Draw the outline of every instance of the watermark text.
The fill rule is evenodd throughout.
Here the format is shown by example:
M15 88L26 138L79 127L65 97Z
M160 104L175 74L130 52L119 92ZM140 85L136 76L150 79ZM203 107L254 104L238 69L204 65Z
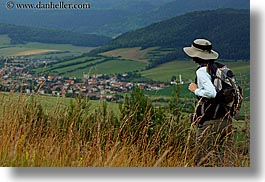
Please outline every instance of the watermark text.
M66 3L63 1L57 2L53 2L51 1L47 3L43 3L40 1L36 3L17 3L14 1L8 1L6 4L6 8L9 9L32 9L49 10L65 10L69 9L76 10L86 9L90 9L91 7L90 3Z

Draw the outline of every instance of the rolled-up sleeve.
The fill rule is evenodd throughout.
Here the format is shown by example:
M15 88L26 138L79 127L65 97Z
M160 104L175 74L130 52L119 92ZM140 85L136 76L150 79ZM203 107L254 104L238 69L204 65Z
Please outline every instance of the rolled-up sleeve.
M206 72L206 67L202 67L196 71L197 79L198 89L195 90L195 95L208 98L215 98L217 93L216 94L216 90L211 80L211 76Z

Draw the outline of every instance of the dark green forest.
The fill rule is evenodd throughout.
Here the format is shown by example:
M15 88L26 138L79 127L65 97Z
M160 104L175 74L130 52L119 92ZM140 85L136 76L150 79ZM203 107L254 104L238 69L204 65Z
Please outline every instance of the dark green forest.
M58 30L52 30L36 28L21 26L20 26L5 24L0 23L0 35L3 34L7 34L11 39L11 43L14 44L19 44L27 42L38 42L45 43L66 44L70 44L78 46L94 47L103 45L104 44L111 40L111 38L104 36L89 34L81 34L74 32Z

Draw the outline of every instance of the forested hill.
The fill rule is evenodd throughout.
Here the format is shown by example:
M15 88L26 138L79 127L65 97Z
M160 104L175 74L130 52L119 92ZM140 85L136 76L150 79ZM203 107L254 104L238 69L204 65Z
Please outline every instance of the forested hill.
M177 48L178 52L177 53L179 58L187 57L183 54L182 47L185 46L189 46L195 38L206 38L211 40L215 49L220 53L220 58L227 59L250 59L250 14L249 10L219 9L220 10L199 11L190 13L157 23L151 25L147 27L126 33L118 37L105 46L101 47L101 51L129 47L137 47L139 46L143 48L156 46Z
M80 46L94 47L103 45L104 44L111 40L111 38L105 36L89 34L81 34L74 32L58 30L52 30L46 29L36 28L21 26L12 25L0 23L0 35L3 34L7 34L11 39L11 43L15 44L29 42L53 43L60 44L70 44Z

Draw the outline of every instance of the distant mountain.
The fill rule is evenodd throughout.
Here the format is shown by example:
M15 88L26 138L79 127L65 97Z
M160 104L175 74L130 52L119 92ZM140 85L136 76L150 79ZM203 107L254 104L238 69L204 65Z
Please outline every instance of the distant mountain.
M157 22L190 12L200 10L207 10L221 8L250 9L249 0L205 0L201 1L197 0L91 0L87 1L91 4L91 8L87 10L57 10L23 9L18 9L14 8L10 10L4 7L7 1L0 1L0 22L4 23L20 25L33 27L58 29L83 33L89 33L105 35L115 37L129 31L144 27L153 23ZM37 3L37 1L31 0L18 0L14 3ZM65 0L64 3L82 3L87 2L82 0ZM49 0L42 0L41 3L50 2Z
M11 39L11 43L15 44L19 44L27 42L36 42L47 43L66 44L70 44L80 46L94 47L103 45L104 44L111 40L111 38L104 36L95 35L89 34L82 34L74 32L55 30L44 29L21 26L12 25L0 23L0 35L7 34Z
M173 1L168 3L151 12L147 12L145 15L145 22L148 23L151 19L154 23L159 21L164 20L180 15L182 15L189 12L205 10L211 10L223 8L244 9L249 9L250 7L250 0L201 0L203 1L195 0L175 0Z
M111 36L118 35L132 29L138 28L138 25L134 26L128 25L118 26L121 22L125 23L129 21L130 17L133 17L144 12L150 11L156 8L162 4L172 1L173 0L164 0L160 1L156 0L154 2L150 0L133 0L135 1L127 0L93 0L89 1L77 0L66 0L65 3L81 3L88 2L92 5L90 9L69 10L56 10L34 9L15 9L17 8L9 9L5 8L6 1L0 1L0 22L4 23L27 26L40 28L57 29L79 32L80 33L89 33L106 35ZM21 0L13 2L18 3L25 3L29 4L32 3L35 5L39 3L39 2L31 0ZM51 2L48 0L41 1L42 4Z
M206 38L212 41L214 49L218 51L223 59L250 59L250 12L247 10L223 9L218 10L198 11L179 16L168 20L153 24L144 28L129 32L122 35L113 40L108 44L102 47L100 51L104 51L118 48L133 47L140 47L144 48L157 46L166 47L177 48L178 52L176 53L178 58L186 58L182 50L182 46L188 46L196 38Z
M107 0L109 1L103 0L90 0L91 5L96 9L116 9L123 10L134 11L134 13L136 13L138 12L138 8L141 9L145 9L157 8L167 3L174 1L175 0ZM141 14L143 12L142 10Z

